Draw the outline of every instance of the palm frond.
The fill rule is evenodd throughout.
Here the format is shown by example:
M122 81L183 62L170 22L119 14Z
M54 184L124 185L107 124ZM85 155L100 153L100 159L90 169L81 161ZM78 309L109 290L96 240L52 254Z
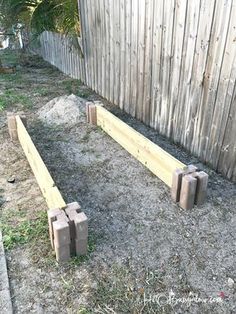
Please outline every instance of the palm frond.
M77 0L0 0L0 11L3 12L4 17L8 17L9 22L12 24L19 22L23 23L29 26L32 32L39 34L45 30L54 31L67 34L78 34L79 30L79 20L78 5ZM5 24L10 24L5 21Z

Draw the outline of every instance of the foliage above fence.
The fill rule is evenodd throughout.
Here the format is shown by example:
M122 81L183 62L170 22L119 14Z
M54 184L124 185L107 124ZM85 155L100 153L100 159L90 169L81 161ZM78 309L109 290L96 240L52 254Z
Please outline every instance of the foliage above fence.
M0 0L0 20L2 24L5 28L10 28L17 23L21 23L27 27L30 31L34 33L39 34L46 30L51 31L60 32L66 34L71 33L75 34L79 34L80 30L79 16L78 9L78 4L77 0L20 0Z

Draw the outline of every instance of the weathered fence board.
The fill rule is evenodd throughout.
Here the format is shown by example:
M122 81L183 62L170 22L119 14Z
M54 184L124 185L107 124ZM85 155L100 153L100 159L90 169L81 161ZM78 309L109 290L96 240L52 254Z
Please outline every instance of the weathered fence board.
M63 35L46 32L42 34L40 54L48 61L72 77L80 79L98 93L124 110L149 125L195 154L231 179L236 181L236 172L235 168L236 160L236 92L235 88L236 76L236 0L198 0L194 1L180 0L119 0L115 1L105 0L79 0L81 23L82 48L85 58L81 58L69 39Z

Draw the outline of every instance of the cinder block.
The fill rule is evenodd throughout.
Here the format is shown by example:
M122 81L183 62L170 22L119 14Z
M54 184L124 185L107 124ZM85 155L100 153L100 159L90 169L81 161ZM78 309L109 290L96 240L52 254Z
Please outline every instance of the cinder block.
M198 168L196 166L192 165L188 165L185 170L185 174L190 174L196 172Z
M75 225L74 220L72 219L69 220L70 231L71 239L75 239L76 238Z
M71 241L70 246L70 252L71 256L75 256L76 254L75 239L74 237Z
M15 114L11 112L8 112L7 115L8 128L11 129L17 129L16 119L15 118Z
M71 240L70 248L71 252L71 255L75 255L76 254L75 243L76 234L75 229L74 217L79 213L81 212L81 208L77 201L72 203L69 203L65 209L65 211L69 219L70 234Z
M70 236L71 241L70 245L71 255L75 255L75 240L76 236L75 229L75 225L74 220L69 219Z
M18 141L18 134L17 129L10 129L9 131L10 137L12 141Z
M76 255L78 256L85 255L87 254L88 244L88 243L87 239L80 240L76 239L75 238L75 243Z
M92 102L86 102L86 115L87 123L90 123L90 105L94 105L93 104Z
M56 260L59 262L65 262L69 261L71 256L70 253L70 244L59 247L56 246L56 243L54 244L55 246Z
M52 209L48 210L47 214L49 219L53 218L59 215L63 212L61 209L57 208L58 209Z
M67 204L67 207L65 209L65 213L69 216L70 213L77 213L81 212L81 208L79 204L77 203L79 202L74 202Z
M15 116L13 113L8 113L7 115L8 129L10 137L12 141L17 141L18 139L17 126Z
M77 240L87 239L88 237L88 221L87 216L83 213L85 212L81 212L74 216L75 229L76 237Z
M174 202L179 202L180 196L181 187L182 179L184 172L185 171L181 169L177 169L173 172L172 177L172 182L171 193L171 197Z
M89 123L93 125L97 125L97 117L96 106L93 104L89 106Z
M68 245L70 246L71 239L70 238L70 234L69 223L63 220L57 220L53 222L53 228L54 240L54 244L55 248L64 247L62 246Z
M182 182L180 196L180 200L179 204L181 208L186 209L192 209L194 205L196 191L197 183L197 179L195 178L191 175L185 175L184 177L183 175Z
M56 219L57 217L57 220L69 222L69 219L66 214L62 209L61 212L61 213L57 215Z
M198 168L196 166L192 165L188 165L188 172L191 173L197 171Z
M201 171L196 173L197 185L196 189L195 202L196 205L200 205L203 204L206 199L207 195L207 194L208 176L209 178L208 174L203 171Z
M72 211L68 213L69 220L74 221L75 218L79 213L75 211Z
M60 216L61 210L59 209L52 209L47 212L48 216L49 233L50 237L51 245L54 250L54 244L53 227L53 222L56 221L57 218L56 218L59 214Z

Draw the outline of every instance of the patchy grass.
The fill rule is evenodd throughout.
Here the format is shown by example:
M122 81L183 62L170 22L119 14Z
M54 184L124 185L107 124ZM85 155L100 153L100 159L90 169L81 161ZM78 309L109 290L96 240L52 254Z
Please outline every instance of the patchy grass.
M1 60L4 65L10 65L8 66L16 65L18 63L19 59L19 55L18 51L14 51L14 52L10 50L5 50L3 54L3 51L0 55Z
M62 82L61 83L62 87L64 88L66 93L70 94L74 94L82 98L87 98L94 93L93 92L91 89L87 88L85 88L80 80L74 79L68 79Z
M98 281L98 285L93 296L94 304L89 306L90 309L95 308L100 313L140 313L144 314L157 313L172 313L170 304L166 304L161 307L155 300L155 295L161 294L165 298L164 292L161 281L162 277L154 276L152 271L148 270L144 270L138 281L134 272L128 267L114 264L108 273L102 273Z
M0 76L0 83L2 83L6 82L12 86L13 82L15 84L22 83L22 75L18 72L10 74L4 74Z
M42 97L49 96L51 93L51 89L46 87L38 87L34 89L34 93L39 96Z
M87 98L93 94L94 93L90 90L86 89L87 90L83 89L85 90L78 90L76 93L76 95L82 98Z
M81 84L82 84L80 80L73 79L69 79L62 82L63 87L66 91L67 93L72 94L70 93L76 94L78 89L80 88Z
M83 306L78 309L78 314L92 314L92 311L89 310L85 307Z
M0 111L1 111L9 107L17 104L21 105L25 108L30 109L28 108L32 108L33 104L30 98L26 95L24 95L12 89L8 89L10 90L7 90L1 95L0 100Z
M34 219L29 220L25 212L17 212L17 213L13 210L3 213L1 219L0 228L2 229L4 246L8 251L17 245L28 243L32 241L35 241L40 238L46 240L48 237L48 230L47 213L44 211L38 213Z

